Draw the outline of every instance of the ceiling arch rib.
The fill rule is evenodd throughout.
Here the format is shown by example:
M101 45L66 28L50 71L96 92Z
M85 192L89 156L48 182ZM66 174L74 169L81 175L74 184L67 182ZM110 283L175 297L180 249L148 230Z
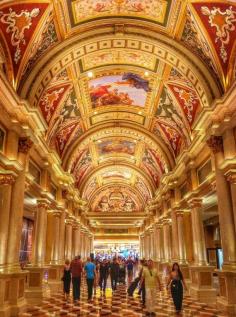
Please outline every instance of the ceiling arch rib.
M149 131L139 126L132 124L125 123L120 122L117 126L112 123L105 124L97 126L92 128L86 132L79 138L74 142L68 150L63 159L63 167L68 171L70 170L74 160L76 159L77 154L76 152L89 146L89 144L93 143L108 137L121 137L131 139L142 142L154 150L156 150L159 152L162 159L165 163L168 171L174 166L174 160L168 148L162 139L158 138Z
M140 179L142 180L149 192L149 197L151 197L155 190L155 186L150 176L145 171L138 168L137 166L125 163L126 162L121 162L117 164L107 163L103 165L97 167L90 171L82 181L79 189L83 196L87 184L92 182L94 178L96 178L98 187L111 183L113 183L114 180L120 182L121 180L124 185L134 185Z

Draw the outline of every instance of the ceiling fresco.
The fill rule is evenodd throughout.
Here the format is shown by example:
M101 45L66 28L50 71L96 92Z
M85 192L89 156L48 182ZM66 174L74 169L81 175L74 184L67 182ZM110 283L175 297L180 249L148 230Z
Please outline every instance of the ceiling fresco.
M148 79L147 81L136 74L132 73L123 73L122 75L106 76L95 79L89 81L89 90L92 107L93 108L104 106L120 105L129 106L145 107L146 100L147 96L147 92L150 91Z
M80 196L87 202L88 213L117 218L119 213L131 215L138 213L145 215L145 207L162 184L164 176L172 170L183 151L189 147L193 136L197 133L196 125L201 115L213 101L230 88L236 77L236 1L156 0L143 1L137 0L5 0L0 3L0 52L3 52L4 70L12 86L22 98L28 101L30 109L38 112L43 123L42 134L50 150L54 151L66 172L70 173Z
M171 2L171 0L142 0L144 1L136 0L72 0L67 0L69 12L70 12L71 22L72 26L80 24L90 20L105 18L112 16L132 17L135 15L140 18L153 21L154 22L162 25L166 25L168 19Z

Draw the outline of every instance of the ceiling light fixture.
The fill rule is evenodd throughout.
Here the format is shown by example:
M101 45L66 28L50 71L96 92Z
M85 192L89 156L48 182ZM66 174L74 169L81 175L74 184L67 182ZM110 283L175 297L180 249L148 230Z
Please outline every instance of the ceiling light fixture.
M89 78L92 78L93 76L93 72L89 71L87 74Z
M146 78L147 77L149 76L149 72L147 71L146 70L144 74Z

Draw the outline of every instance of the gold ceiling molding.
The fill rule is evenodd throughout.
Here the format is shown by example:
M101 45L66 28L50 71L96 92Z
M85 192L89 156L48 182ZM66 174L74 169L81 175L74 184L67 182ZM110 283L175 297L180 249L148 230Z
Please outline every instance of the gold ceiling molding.
M220 92L214 79L206 67L198 58L182 45L175 41L161 34L154 33L152 38L152 31L145 34L126 34L121 37L105 34L100 34L105 31L100 29L95 31L93 38L81 39L81 35L76 35L53 48L47 55L38 62L24 84L20 95L24 98L28 97L32 105L36 106L41 95L52 79L66 67L94 52L98 53L105 48L110 50L133 49L150 54L169 65L174 67L192 83L196 90L203 106L208 106L214 98L220 96Z

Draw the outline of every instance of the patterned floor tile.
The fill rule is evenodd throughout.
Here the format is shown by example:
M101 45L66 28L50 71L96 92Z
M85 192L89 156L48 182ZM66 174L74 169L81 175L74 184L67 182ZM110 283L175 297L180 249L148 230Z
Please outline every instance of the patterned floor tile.
M146 309L142 305L140 298L136 291L133 297L127 296L125 285L119 285L117 291L113 292L108 288L105 295L101 294L99 290L96 291L96 294L91 302L87 302L86 285L83 283L80 303L74 304L71 297L69 301L64 300L62 293L56 294L50 298L43 301L41 305L28 307L27 311L19 315L19 317L59 317L57 316L66 317L142 317L146 315ZM217 311L215 308L202 303L197 302L188 296L185 296L183 304L183 310L181 316L184 317L227 317L227 315ZM161 291L157 296L156 317L167 317L176 316L176 315L172 300L166 291Z

